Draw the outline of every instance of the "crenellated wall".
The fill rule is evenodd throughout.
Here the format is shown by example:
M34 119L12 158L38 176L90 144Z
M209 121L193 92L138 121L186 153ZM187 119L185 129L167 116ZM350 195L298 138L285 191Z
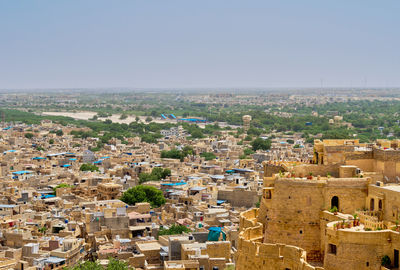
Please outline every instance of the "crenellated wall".
M314 162L319 164L294 164L278 162L264 164L264 187L259 209L251 209L240 214L240 229L236 257L236 270L297 269L323 269L329 270L350 269L381 269L381 260L386 254L392 260L391 267L397 267L400 262L400 228L396 225L400 219L400 184L384 184L383 176L387 176L392 182L396 182L396 175L400 175L400 148L386 149L379 145L372 146L360 143L356 140L329 140L315 144L314 153ZM314 266L323 264L324 268ZM304 178L310 174L314 177ZM333 206L337 207L338 211L334 210Z
M368 269L380 269L381 263L381 259L384 255L388 255L393 263L394 259L394 249L400 250L400 233L391 230L371 231L358 230L360 231L347 229L341 230L334 230L333 227L328 224L328 228L325 237L326 249L327 251L324 258L324 265L325 269L336 270L347 269L351 270ZM331 252L329 245L336 245L336 254Z
M272 244L262 243L263 237L263 224L254 221L258 211L257 209L251 209L242 213L240 217L241 231L239 237L238 250L236 254L236 270L265 270L288 269L311 270L320 270L324 268L311 266L306 260L306 253L303 249L293 246L281 244Z

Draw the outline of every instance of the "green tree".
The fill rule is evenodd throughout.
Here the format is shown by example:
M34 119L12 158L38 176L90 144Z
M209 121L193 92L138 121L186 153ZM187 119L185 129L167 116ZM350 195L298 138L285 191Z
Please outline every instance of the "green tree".
M182 162L184 157L183 154L183 152L175 148L174 148L168 151L165 150L161 151L161 158L167 158L176 159L180 159Z
M64 134L62 130L60 129L61 130L57 130L56 133L57 136L63 136Z
M26 133L24 134L25 138L26 138L30 139L34 137L35 136L31 133Z
M62 183L53 188L54 194L56 194L56 190L59 188L72 188L76 187L74 185L70 185L65 183Z
M149 117L146 117L145 121L147 122L151 122L153 120L152 117L148 116Z
M244 141L251 141L252 140L252 136L251 135L247 135L244 139Z
M267 139L258 138L251 142L251 144L253 151L256 151L260 149L263 150L269 150L271 146L271 141L268 139Z
M98 112L97 114L98 118L104 118L108 117L108 113L104 112Z
M43 234L45 234L47 230L47 227L43 226L44 227L41 227L37 230Z
M99 169L96 165L90 164L85 163L87 164L83 164L80 166L80 170L83 171L89 171L93 172L95 171L99 171Z
M128 190L124 192L120 199L122 201L130 205L134 205L135 203L144 202L148 202L153 207L159 207L165 203L166 201L163 195L162 191L159 190L154 187L150 186L146 186L140 185L128 189Z
M126 263L122 261L112 258L110 258L109 261L107 268L107 270L132 270L132 268Z
M84 261L86 262L82 262L77 265L76 265L72 267L66 269L68 270L104 270L104 268L96 261L97 262L88 261Z
M171 174L171 170L167 168L165 169L164 169L160 167L155 167L150 174L148 173L140 173L139 176L139 183L141 184L145 182L152 181L159 181L162 179L164 179Z
M212 160L216 158L215 154L211 152L204 152L200 154L200 156L205 158L206 161Z
M249 155L254 154L254 151L253 150L249 148L245 148L243 152L244 152L245 155Z
M121 120L127 119L128 117L128 115L124 113L125 114L120 114L122 115L118 118Z
M68 270L133 270L128 264L122 261L112 258L110 258L107 267L104 267L99 264L98 261L92 262L94 261L88 261L82 262L72 267L66 268Z
M193 155L194 154L194 150L192 146L187 145L183 147L182 151L182 155L185 157L189 155Z
M141 136L141 140L144 142L151 143L157 143L157 140L162 137L162 135L158 133L146 133Z
M147 173L140 173L139 176L139 184L141 184L145 182L152 181L157 181L161 180L159 179L154 175Z
M260 136L262 132L262 130L252 127L247 131L248 136L249 135L251 135Z
M54 139L50 139L49 142L49 144L54 144Z
M163 228L159 230L158 234L159 236L164 235L175 235L182 234L184 232L188 233L189 231L190 233L190 229L185 226L181 225L176 225L174 224L168 229Z
M202 138L204 137L202 131L198 129L194 130L191 134L191 137L194 138Z
M156 167L152 169L152 173L150 173L154 175L158 177L156 178L163 179L171 174L171 170L167 168L165 169L164 169L160 167Z

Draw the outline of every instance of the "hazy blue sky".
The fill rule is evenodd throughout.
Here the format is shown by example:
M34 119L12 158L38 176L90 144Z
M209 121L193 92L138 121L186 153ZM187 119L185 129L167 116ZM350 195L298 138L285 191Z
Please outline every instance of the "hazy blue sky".
M400 0L292 0L259 1L245 0L160 0L122 1L84 0L46 1L0 0L0 88L105 87L169 88L176 87L319 87L322 80L324 86L400 86Z

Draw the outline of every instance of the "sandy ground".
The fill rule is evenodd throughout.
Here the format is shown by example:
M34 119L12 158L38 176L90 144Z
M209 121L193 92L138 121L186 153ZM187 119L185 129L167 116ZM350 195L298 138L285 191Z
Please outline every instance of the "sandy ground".
M86 111L82 111L80 112L43 112L42 115L57 116L62 116L69 117L80 120L88 120L98 113L94 112ZM122 120L118 118L120 118L121 114L114 114L110 117L104 118L99 118L100 120L104 120L109 119L113 121L111 122L123 124L122 123L128 124L136 121L136 116L128 116L128 118ZM177 123L177 120L167 119L157 118L151 117L153 118L152 122L159 123ZM146 124L149 122L145 122L146 116L139 116L139 121ZM202 128L206 127L204 123L198 123L197 125ZM217 123L222 127L228 126L227 125L226 123ZM229 125L230 126L235 129L239 127L240 126Z
M88 120L98 113L95 112L85 111L81 111L83 112L45 112L41 113L44 115L57 116L62 116L69 117L80 120ZM123 124L122 123L128 124L136 121L136 116L129 116L125 119L119 119L121 115L122 114L114 114L110 117L104 118L100 118L98 119L105 121L103 120L109 119L113 121L111 122ZM166 120L159 118L155 118L151 117L153 118L152 122L161 123L177 123L177 120L166 119ZM146 116L139 116L140 122L146 123L148 122L145 122Z

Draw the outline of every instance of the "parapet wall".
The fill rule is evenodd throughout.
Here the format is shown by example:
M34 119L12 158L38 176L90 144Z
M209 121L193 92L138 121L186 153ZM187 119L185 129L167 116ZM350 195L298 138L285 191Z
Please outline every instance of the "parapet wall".
M338 164L327 165L307 164L303 164L298 166L293 167L292 171L294 172L296 176L301 177L307 177L311 172L313 176L319 176L317 175L323 176L327 176L328 174L333 177L338 177L339 175L339 169L340 165Z
M274 189L270 199L263 199L259 213L261 215L259 219L264 225L264 242L273 244L278 243L283 243L290 245L297 246L307 251L307 261L322 262L323 258L323 253L320 221L321 211L331 209L332 199L336 198L340 211L346 213L353 213L364 206L367 195L368 183L368 179L362 178L343 178L339 179L335 178L327 178L319 180L315 178L310 180L306 179L292 178L279 178L275 180Z
M397 232L389 230L373 231L365 231L363 230L357 231L346 229L335 230L332 228L328 228L326 235L326 249L324 261L324 268L331 270L342 270L344 265L350 270L367 269L380 269L382 256L388 255L393 263L394 261L394 250L400 250L400 234ZM330 245L335 245L335 252L330 251Z
M230 203L233 207L244 207L249 208L254 206L258 201L258 195L256 191L243 190L239 189L235 189L231 190L228 189L224 190L218 190L218 194L217 196L218 200L225 200Z
M373 150L373 155L376 160L385 161L389 161L400 162L400 150L387 150L375 148Z
M262 243L263 237L263 225L254 221L255 215L258 211L253 209L243 212L240 217L241 219L241 230L239 237L238 250L236 254L236 270L246 270L250 269L255 270L295 269L304 270L320 270L324 268L314 267L306 262L306 253L303 249L293 246L281 244L276 244ZM250 225L252 224L255 226L247 227L244 225Z

